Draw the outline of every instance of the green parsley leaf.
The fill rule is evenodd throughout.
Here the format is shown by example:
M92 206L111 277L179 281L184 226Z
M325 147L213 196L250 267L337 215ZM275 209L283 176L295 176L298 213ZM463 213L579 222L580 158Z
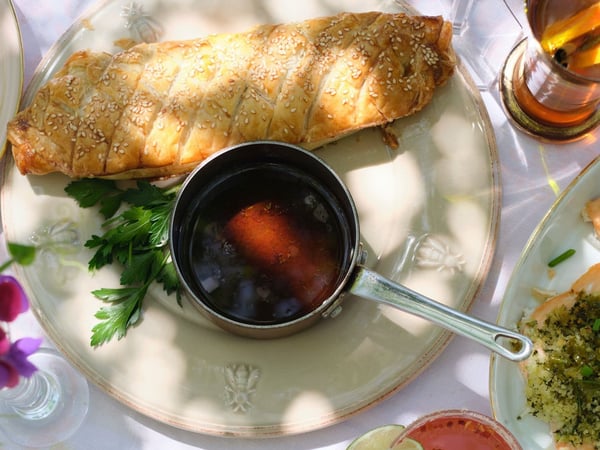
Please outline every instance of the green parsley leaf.
M149 243L154 246L161 246L166 245L168 239L170 216L172 208L172 203L167 204L158 205L152 209L153 214L150 219L150 230Z
M132 256L121 275L120 282L123 285L134 285L138 283L143 283L155 273L160 272L162 262L164 258L163 253L160 249L152 251L136 254Z
M106 219L102 226L105 231L100 236L92 235L83 245L96 251L87 264L90 271L97 270L107 265L117 263L122 266L120 281L121 287L100 289L93 292L94 296L106 303L94 316L101 321L92 328L91 346L99 346L116 336L118 340L125 336L128 328L140 320L143 301L150 285L154 282L160 283L167 294L176 293L177 301L181 306L179 289L180 283L170 257L168 246L168 235L170 216L179 185L169 188L162 188L145 181L138 181L135 188L121 189L112 181L92 179L72 181L65 190L71 196L83 207L100 206L100 211ZM123 203L130 205L124 208Z
M14 243L8 242L7 245L8 251L12 258L14 262L20 265L25 266L32 264L34 262L36 254L36 247L34 246Z
M34 262L36 254L36 247L27 245L8 242L7 245L9 255L10 254L11 258L0 265L0 273L4 272L4 271L14 263L21 264L19 265L26 266L31 264Z
M157 204L161 204L168 200L165 196L165 190L158 187L146 181L138 181L137 185L137 189L128 189L124 194L123 198L126 202L135 206L149 207Z
M100 212L105 218L109 218L114 216L119 209L121 205L122 201L121 194L117 194L113 195L108 195L104 197L100 200Z
M169 294L174 292L178 292L179 286L179 279L175 267L173 263L169 261L165 265L162 270L157 277L157 281L162 283L165 291Z
M162 284L165 291L168 295L175 293L177 302L180 307L182 307L182 299L180 291L180 282L175 267L173 263L169 261L166 263L156 279L156 281Z
M97 270L106 265L112 264L114 258L113 251L113 245L105 239L94 234L83 246L93 249L93 248L99 247L95 254L90 260L88 264L88 269L91 271Z
M142 302L147 290L147 288L140 288L101 289L91 292L98 298L106 302L113 303L108 307L102 307L94 316L101 321L92 328L92 335L90 343L93 347L104 344L112 339L116 335L119 340L125 336L129 327L136 324L139 320L141 316L141 312Z
M106 218L112 217L120 207L124 193L121 189L119 189L114 181L101 179L81 179L70 182L65 188L65 192L70 196L76 200L80 207L85 208L91 207L100 204L100 212Z

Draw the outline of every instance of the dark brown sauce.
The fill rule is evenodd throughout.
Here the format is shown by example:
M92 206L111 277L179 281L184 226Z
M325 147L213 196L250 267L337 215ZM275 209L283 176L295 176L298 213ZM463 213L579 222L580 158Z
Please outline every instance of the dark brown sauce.
M192 236L189 252L189 265L193 280L192 289L200 294L214 310L231 319L252 324L270 324L287 322L312 311L333 294L342 278L349 245L348 229L336 201L304 173L293 173L286 167L270 164L259 167L250 167L239 171L200 195L190 227Z

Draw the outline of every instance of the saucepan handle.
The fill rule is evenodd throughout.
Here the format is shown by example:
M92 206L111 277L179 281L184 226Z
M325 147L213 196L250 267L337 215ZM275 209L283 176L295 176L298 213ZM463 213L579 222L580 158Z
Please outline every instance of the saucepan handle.
M349 286L349 292L355 295L382 303L387 304L430 321L457 334L470 338L511 361L521 361L529 357L533 349L533 345L530 339L516 332L468 315L446 306L399 284L395 283L379 274L359 265L354 270L354 277Z

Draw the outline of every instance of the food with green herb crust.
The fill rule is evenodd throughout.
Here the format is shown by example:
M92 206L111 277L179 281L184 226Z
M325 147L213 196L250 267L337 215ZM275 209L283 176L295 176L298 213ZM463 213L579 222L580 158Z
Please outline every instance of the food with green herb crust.
M572 284L570 290L550 298L539 306L519 324L521 331L533 340L535 349L531 357L520 364L527 381L526 392L529 413L550 424L557 450L600 450L600 264L596 264Z

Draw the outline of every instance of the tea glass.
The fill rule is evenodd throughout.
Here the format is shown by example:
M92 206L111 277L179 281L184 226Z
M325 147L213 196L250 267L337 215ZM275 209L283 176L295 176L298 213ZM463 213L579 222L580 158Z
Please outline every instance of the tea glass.
M503 103L510 117L519 128L543 140L568 142L585 136L600 124L600 2L596 0L526 0L525 4L529 35L512 50L501 73L500 87Z

